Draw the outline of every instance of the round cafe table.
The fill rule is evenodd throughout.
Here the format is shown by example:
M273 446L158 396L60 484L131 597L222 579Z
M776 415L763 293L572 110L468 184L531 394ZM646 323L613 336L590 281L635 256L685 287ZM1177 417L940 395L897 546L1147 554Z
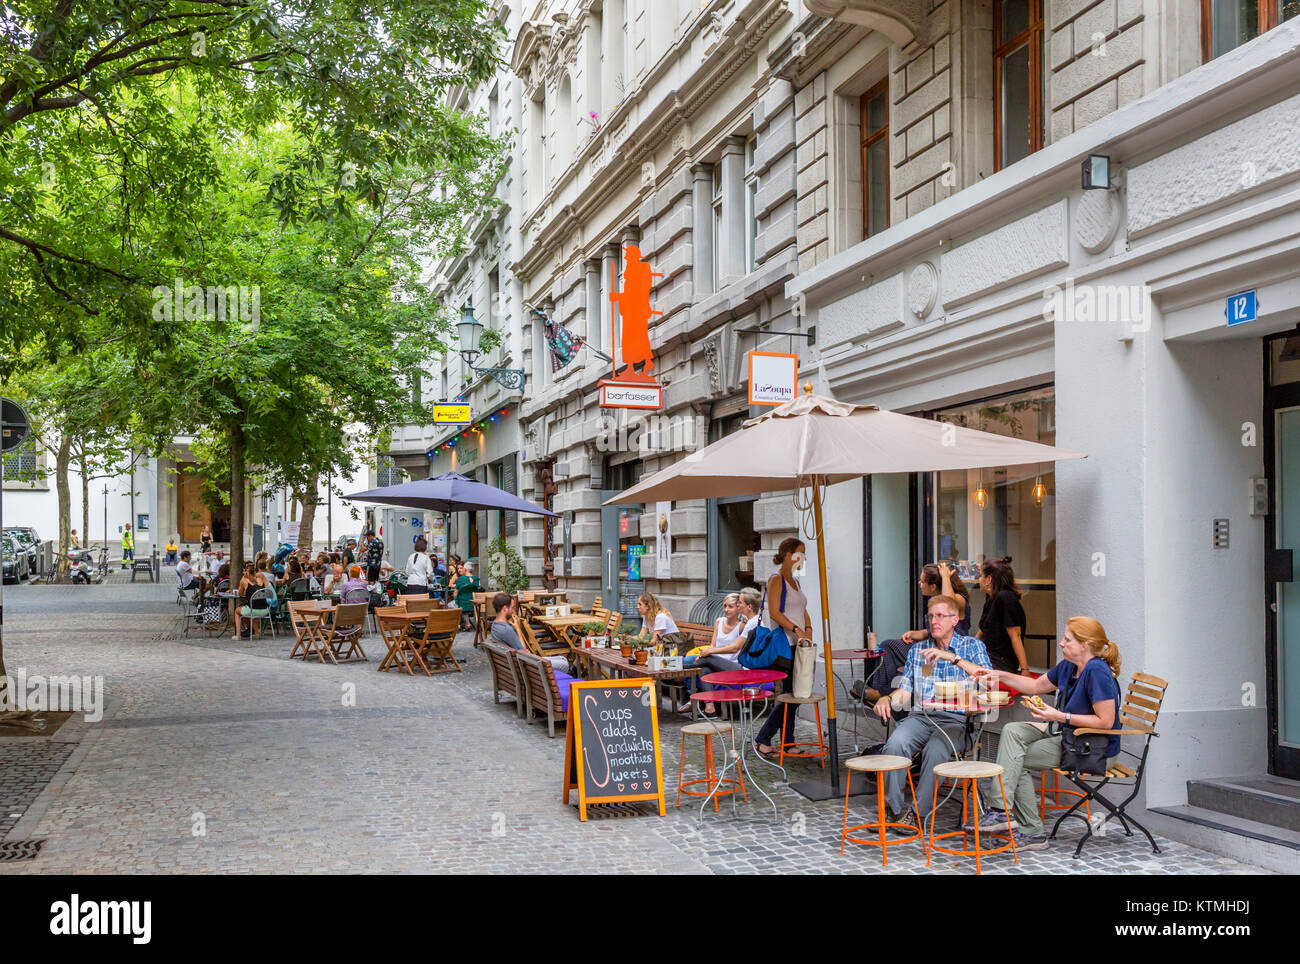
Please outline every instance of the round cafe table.
M691 700L698 702L731 703L736 705L739 711L741 736L737 737L733 728L731 755L729 754L722 770L718 773L713 787L702 803L699 818L702 822L705 808L723 782L726 773L735 761L738 768L743 768L751 787L757 789L773 807L773 819L777 818L776 804L750 772L745 757L745 746L751 740L752 704L756 701L766 698L764 692L754 689L719 690L691 693ZM772 672L768 671L725 671L711 676L736 676L748 672ZM736 806L733 793L733 811Z
M787 678L787 673L775 670L742 670L716 672L701 676L700 681L714 686L756 688L765 684L778 682ZM740 746L740 760L744 764L744 753L752 744L752 708L749 701L744 702L724 699L720 702L737 702L740 714L743 733L745 737ZM763 762L781 771L783 780L787 777L783 767L759 755ZM704 694L717 696L734 690L715 690ZM765 698L766 694L757 690L751 699ZM745 764L745 773L749 776L749 768ZM701 702L714 702L706 699Z

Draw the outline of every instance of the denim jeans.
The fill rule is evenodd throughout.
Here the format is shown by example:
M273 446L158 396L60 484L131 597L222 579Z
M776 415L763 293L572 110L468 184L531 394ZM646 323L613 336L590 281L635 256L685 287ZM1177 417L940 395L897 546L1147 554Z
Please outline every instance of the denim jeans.
M964 718L941 712L926 716L916 712L898 723L880 753L912 759L917 753L921 752L921 772L915 788L918 810L923 819L927 818L933 805L935 785L934 766L954 759L953 746L960 752L964 748L966 725ZM896 814L912 804L906 793L907 775L905 770L888 771L884 776L885 798L888 806Z

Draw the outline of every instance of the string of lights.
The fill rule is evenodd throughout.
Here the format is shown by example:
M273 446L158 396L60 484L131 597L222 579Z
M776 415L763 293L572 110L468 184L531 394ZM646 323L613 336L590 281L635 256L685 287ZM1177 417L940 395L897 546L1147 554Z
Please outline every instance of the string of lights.
M489 415L486 415L436 447L432 450L436 453L453 450L459 441L470 440L471 435L483 435L485 429L489 428L491 424L509 416L509 408L504 408Z

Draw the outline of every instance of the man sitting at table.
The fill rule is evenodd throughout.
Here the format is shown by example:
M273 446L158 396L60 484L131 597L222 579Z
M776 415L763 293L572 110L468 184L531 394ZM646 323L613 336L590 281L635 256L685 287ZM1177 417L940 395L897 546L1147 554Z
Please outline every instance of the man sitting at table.
M180 591L193 591L197 594L203 587L203 579L194 573L190 562L191 554L188 549L180 553L180 560L175 567L180 583Z
M514 600L507 593L497 593L493 598L493 605L496 610L496 616L491 626L490 637L495 642L515 650L525 649L514 628L509 621L515 610ZM563 656L544 657L549 660L557 673L570 674L569 661Z
M874 711L882 721L888 721L896 710L904 709L914 701L922 705L935 700L934 682L968 680L974 667L992 668L987 652L980 639L954 634L959 611L957 600L947 595L936 595L929 600L928 617L931 647L912 646L898 688L875 703ZM915 791L921 819L928 819L934 796L934 766L954 759L956 754L964 749L966 734L966 718L963 712L926 709L922 712L914 712L899 723L879 752L911 759L917 752L921 752L921 772ZM908 803L905 799L907 777L905 771L897 770L884 774L885 799L891 823L904 822Z

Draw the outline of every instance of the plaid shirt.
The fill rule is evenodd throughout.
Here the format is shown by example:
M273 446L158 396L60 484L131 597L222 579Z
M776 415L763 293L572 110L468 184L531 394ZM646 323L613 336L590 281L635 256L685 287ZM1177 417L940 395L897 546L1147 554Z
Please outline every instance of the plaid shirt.
M913 645L908 651L907 659L898 688L910 694L914 689L914 681L919 681L921 686L921 701L935 700L933 682L943 680L965 680L971 677L954 663L941 658L934 664L932 676L924 676L922 672L924 661L919 654L927 648L936 648L930 639ZM948 650L969 663L986 668L992 668L983 642L973 637L953 634Z

